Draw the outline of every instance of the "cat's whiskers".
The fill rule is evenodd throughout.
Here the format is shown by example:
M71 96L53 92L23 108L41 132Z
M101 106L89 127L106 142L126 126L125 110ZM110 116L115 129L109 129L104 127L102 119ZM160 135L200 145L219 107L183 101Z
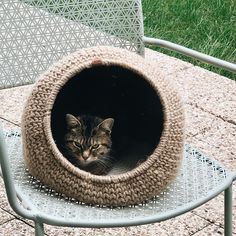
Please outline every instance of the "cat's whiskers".
M113 164L114 160L110 155L112 151L111 130L113 125L114 119L110 118L104 120L100 118L87 115L76 117L72 116L74 115L66 114L67 128L67 132L65 136L65 150L64 154L67 154L69 161L76 166L91 173L101 175L105 174L109 171ZM86 158L83 157L86 152Z
M105 158L107 159L99 160L98 159L98 163L99 163L104 167L106 168L111 167L112 163L113 165L113 160L112 162L111 158Z

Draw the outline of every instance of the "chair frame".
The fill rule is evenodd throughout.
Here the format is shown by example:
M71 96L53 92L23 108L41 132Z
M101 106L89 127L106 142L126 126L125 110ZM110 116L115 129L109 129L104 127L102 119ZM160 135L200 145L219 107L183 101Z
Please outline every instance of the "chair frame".
M224 191L224 231L226 236L231 236L232 234L232 185L233 181L236 180L236 171L231 172L227 170L227 177L223 183L219 187L213 191L209 192L207 196L196 201L185 205L185 206L178 209L174 210L148 217L143 218L143 219L139 217L134 220L113 221L105 222L93 222L92 224L88 222L72 222L60 219L56 219L37 210L33 208L33 206L28 200L24 198L24 194L15 185L12 176L12 170L11 172L9 161L6 150L3 132L0 132L0 157L1 170L0 174L3 177L6 189L8 200L13 210L19 215L27 219L34 221L35 225L35 235L40 236L44 235L44 223L57 226L80 227L100 228L104 227L117 227L132 226L153 223L163 221L177 216L187 212L194 209L199 206L207 202L215 197L219 194Z
M228 172L228 176L225 181L224 184L206 197L186 206L180 210L164 213L157 216L143 219L139 218L133 221L129 221L117 222L115 221L103 224L96 222L92 225L85 222L77 222L79 223L62 221L43 214L33 209L29 202L24 201L24 196L14 183L6 150L4 140L3 133L0 131L0 158L1 170L0 174L3 177L6 189L8 200L13 210L19 215L23 217L34 221L35 225L35 235L38 236L44 235L44 223L60 226L81 227L92 227L96 228L101 227L115 227L139 225L163 221L174 217L189 211L205 203L224 191L224 224L225 235L228 236L232 235L232 184L236 179L236 171L232 172ZM165 40L151 38L143 36L143 41L145 44L154 45L172 50L194 58L214 65L236 73L236 64L235 64L213 57Z

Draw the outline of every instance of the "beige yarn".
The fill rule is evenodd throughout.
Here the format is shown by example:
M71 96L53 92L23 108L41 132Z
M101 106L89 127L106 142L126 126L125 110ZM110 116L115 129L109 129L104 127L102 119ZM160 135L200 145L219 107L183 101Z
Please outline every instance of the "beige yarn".
M35 85L24 109L22 120L22 132L24 156L27 168L29 169L30 173L46 185L59 192L83 202L94 204L112 206L125 206L131 204L136 204L149 199L163 191L175 177L182 158L183 146L183 124L184 118L182 104L176 91L167 79L162 76L158 68L155 68L142 57L123 49L108 47L94 47L92 48L83 49L68 56L56 63L41 76ZM64 84L74 76L85 68L89 68L98 65L117 65L133 71L139 74L150 83L160 98L164 109L164 129L161 136L160 142L150 157L146 161L136 168L124 174L107 176L96 176L81 170L73 166L59 151L53 139L50 124L51 112L56 96Z

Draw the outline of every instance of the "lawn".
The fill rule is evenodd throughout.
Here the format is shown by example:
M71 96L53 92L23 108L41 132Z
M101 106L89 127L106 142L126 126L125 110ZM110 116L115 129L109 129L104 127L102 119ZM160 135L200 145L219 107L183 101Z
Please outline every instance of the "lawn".
M236 63L236 0L175 0L143 0L144 26L146 36L155 37L168 40L182 45L221 59ZM157 47L151 47L154 49L185 60L233 79L236 80L236 75L232 73L197 61L165 49L161 49Z

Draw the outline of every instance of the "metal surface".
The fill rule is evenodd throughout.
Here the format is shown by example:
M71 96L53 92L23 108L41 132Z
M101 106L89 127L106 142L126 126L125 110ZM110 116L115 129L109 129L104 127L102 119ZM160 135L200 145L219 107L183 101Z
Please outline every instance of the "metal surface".
M10 168L13 174L14 183L17 187L17 191L21 199L24 199L24 205L28 206L34 214L42 222L54 225L78 226L85 227L110 227L134 225L150 223L168 219L188 211L206 202L227 188L231 184L233 177L231 173L227 171L218 163L202 154L197 150L186 144L183 162L179 174L174 183L169 186L164 192L145 203L133 206L121 208L110 208L99 206L90 206L64 196L45 186L29 174L25 169L22 154L20 132L11 132L5 134L6 141L10 163Z
M10 164L6 150L6 143L4 139L5 134L4 136L0 128L0 160L1 168L0 175L4 177L3 178L9 203L16 213L26 218L30 219L34 219L34 213L29 211L21 206L20 205L18 199L22 202L25 200L18 194L17 189L19 187L14 184L13 172L10 168ZM11 132L6 135L10 136L9 135L14 137L19 136L18 132Z
M143 55L144 47L142 39L143 35L143 27L141 7L141 0L85 0L81 1L75 0L46 1L28 0L0 0L0 88L10 87L33 83L40 74L47 69L49 65L58 60L63 56L82 48L99 45L111 45L117 47L125 48Z
M142 55L144 51L143 42L156 45L170 49L223 68L236 72L236 65L195 51L164 40L143 37L143 27L141 7L141 0L85 0L81 1L75 0L46 1L26 0L22 1L18 0L0 0L0 88L3 88L33 83L39 74L51 64L63 56L80 48L98 45L111 45L128 49ZM188 145L185 146L184 160L179 174L175 182L166 189L163 193L146 203L124 208L108 208L100 206L89 206L66 197L48 188L28 174L25 169L22 156L20 131L5 133L6 142L3 146L2 135L0 141L0 159L6 190L10 204L16 213L26 218L35 220L36 235L43 235L43 222L54 225L94 227L111 227L144 224L165 220L186 212L206 202L221 192L225 190L225 235L232 235L232 181L236 179L236 172L232 173L227 171L217 162L208 158L197 150ZM5 152L5 145L8 151L8 157Z
M224 216L225 214L224 223L224 228L225 236L231 236L232 234L232 209L233 205L232 198L232 185L231 185L225 190L224 195Z
M44 234L44 227L43 223L39 221L35 221L35 236L43 236Z
M144 43L148 44L155 45L169 49L173 51L176 51L188 56L192 57L199 60L212 64L218 67L225 68L223 69L229 70L233 72L236 72L236 64L232 63L213 57L196 51L182 46L165 40L158 39L147 37L143 37L143 39Z

